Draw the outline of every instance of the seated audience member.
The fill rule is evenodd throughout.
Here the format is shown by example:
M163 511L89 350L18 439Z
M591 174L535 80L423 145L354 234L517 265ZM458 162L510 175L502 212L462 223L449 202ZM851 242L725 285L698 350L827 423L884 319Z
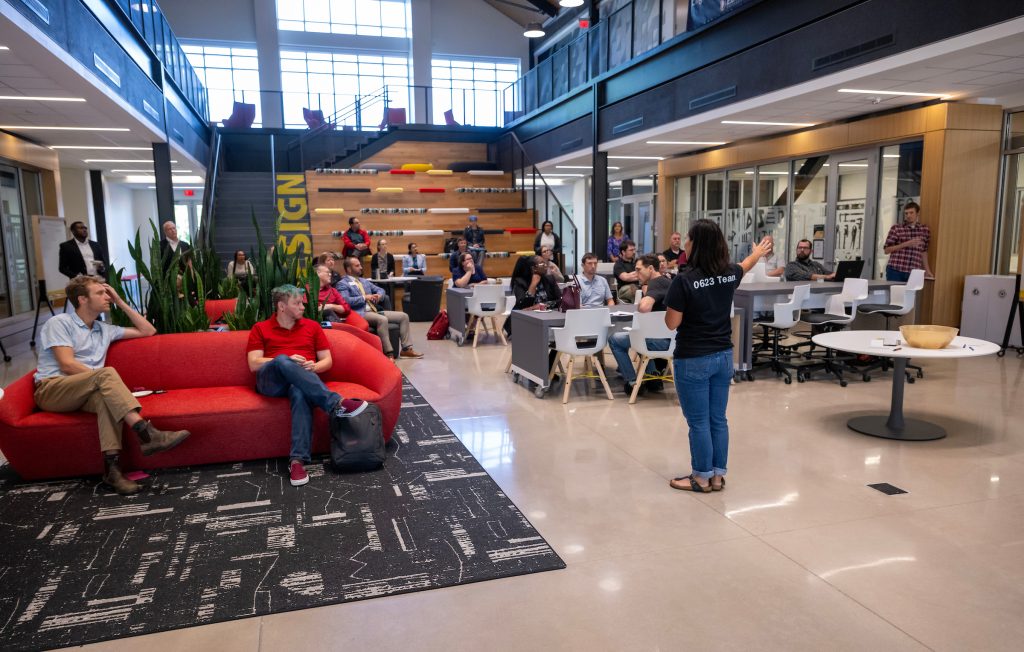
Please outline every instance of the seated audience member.
M663 252L663 254L668 264L668 270L674 273L678 268L686 265L686 255L685 251L682 247L682 235L678 232L673 232L670 237L670 247Z
M468 247L466 239L463 236L457 239L457 249L449 254L449 269L453 279L460 271L460 265L459 261L462 254L468 252Z
M582 273L576 277L580 284L581 290L580 303L581 307L586 308L615 305L613 295L606 279L596 274L598 259L594 253L586 253L582 259Z
M646 286L646 291L637 306L637 311L641 313L666 311L664 301L672 281L659 272L657 256L648 254L637 260L636 265L639 281ZM637 378L629 354L630 345L628 332L618 332L609 337L609 345L618 365L619 373L625 381L625 393L630 396ZM667 351L672 343L672 339L646 339L647 347L652 350ZM648 389L659 391L663 388L662 380L646 381L641 387L641 391ZM646 373L651 374L655 373L655 361L650 361Z
M620 247L618 258L613 267L613 273L618 282L617 297L621 303L633 303L638 284L638 275L635 268L636 244L629 240L623 240Z
M380 309L380 304L385 295L384 290L362 277L362 262L356 256L344 259L345 274L336 287L353 311L363 317L381 340L384 353L392 357L396 356L390 341L388 323L398 323L400 331L401 351L397 356L403 358L422 358L422 354L415 351L410 342L409 319L407 313Z
M359 219L353 216L349 218L349 229L343 233L343 257L356 256L360 258L370 255L369 246L370 240L367 231L361 229L361 225Z
M547 265L547 274L557 283L561 283L565 282L564 276L554 260L554 252L552 248L547 245L542 245L540 255Z
M248 366L256 376L256 392L265 396L289 398L292 418L291 446L289 468L291 486L300 486L308 483L309 477L304 467L311 459L312 417L312 405L340 417L353 417L363 412L368 404L360 399L346 399L327 388L317 374L328 371L333 363L329 344L319 323L303 317L305 291L292 285L283 285L273 289L271 297L276 313L266 320L256 323L251 330L246 349Z
M785 267L780 261L774 249L772 248L769 254L765 255L761 259L765 264L766 275L770 277L782 277L785 272ZM774 247L774 237L769 234L765 236L770 246Z
M388 245L387 240L382 238L378 240L377 247L377 253L372 257L371 264L371 276L376 279L387 279L392 276L395 265L395 260L393 255L388 252Z
M234 279L240 284L246 283L247 279L255 277L255 270L253 264L247 258L244 250L237 250L234 255L234 259L228 263L227 270L227 276Z
M317 260L318 264L322 264L326 265L329 271L330 280L330 284L333 285L337 284L341 277L340 273L336 269L337 255L328 251L323 252Z
M549 220L545 220L535 237L534 250L537 255L542 255L542 248L546 246L550 247L555 257L562 253L560 237L553 230L553 223Z
M666 257L664 253L657 254L657 258L659 262L659 271L662 275L671 276L672 274Z
M485 235L484 231L478 224L478 216L469 214L468 223L463 232L463 236L467 242L467 248L474 256L474 261L478 267L482 267L484 258L486 252Z
M467 288L479 283L486 282L487 278L483 270L477 267L472 252L467 252L460 255L460 269L461 275L453 276L453 286L460 288Z
M315 268L320 281L319 296L318 298L324 321L346 323L361 330L369 331L369 323L362 317L354 312L335 287L330 284L330 271L325 264L319 263Z
M409 243L408 248L408 254L403 257L403 276L421 276L425 274L427 264L425 255L420 253L416 243Z
M119 465L119 454L122 449L122 423L128 425L140 440L142 454L147 456L173 448L190 436L188 430L170 431L159 430L142 417L140 404L125 385L115 369L104 366L109 347L113 341L153 336L157 329L123 300L113 289L92 277L80 276L71 280L66 289L67 300L75 311L50 317L42 327L39 337L39 354L35 382L34 399L40 410L50 412L70 412L83 410L97 415L100 449L105 457L103 481L121 495L131 495L140 491L140 485L124 477ZM112 302L130 318L132 326L125 328L100 321L99 316L109 311Z
M561 299L561 294L557 285L547 273L547 265L540 256L522 256L517 261L514 268L511 281L511 287L515 300L514 310L556 309ZM511 334L511 319L506 319L502 328L507 334Z
M805 281L832 280L835 276L834 272L828 272L821 264L811 258L812 244L808 239L803 239L798 242L796 249L796 259L785 266L785 281Z

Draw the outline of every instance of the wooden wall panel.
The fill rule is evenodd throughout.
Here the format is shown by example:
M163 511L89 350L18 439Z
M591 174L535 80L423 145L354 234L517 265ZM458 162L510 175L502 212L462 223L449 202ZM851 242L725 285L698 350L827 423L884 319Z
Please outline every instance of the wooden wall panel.
M380 152L366 159L366 163L385 163L398 167L406 163L431 163L435 168L446 169L453 163L464 161L487 161L487 145L482 143L446 143L411 141L398 141Z

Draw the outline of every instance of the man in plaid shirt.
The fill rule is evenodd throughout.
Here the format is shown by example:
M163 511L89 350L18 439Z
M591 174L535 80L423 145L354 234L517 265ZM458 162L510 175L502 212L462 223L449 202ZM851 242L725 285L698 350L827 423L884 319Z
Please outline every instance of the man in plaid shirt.
M886 269L886 280L904 283L908 281L910 272L916 269L924 269L927 277L933 277L927 254L931 237L929 226L919 223L920 207L916 202L909 202L904 207L904 223L894 224L890 229L884 244L884 251L889 257Z

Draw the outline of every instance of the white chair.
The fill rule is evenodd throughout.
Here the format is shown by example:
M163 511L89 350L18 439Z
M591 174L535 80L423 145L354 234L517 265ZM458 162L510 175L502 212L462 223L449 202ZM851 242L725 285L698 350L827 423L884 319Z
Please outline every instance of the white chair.
M556 357L549 374L548 381L551 382L563 356L569 357L565 373L563 397L563 404L568 402L572 382L574 378L573 372L576 357L582 356L593 365L609 400L614 400L600 360L597 354L605 348L612 327L609 307L570 310L565 313L565 327L551 329L555 340ZM575 378L593 378L588 374L577 374Z
M473 287L473 293L467 300L467 311L470 316L470 322L467 328L467 338L472 331L474 339L472 347L476 348L480 337L480 326L489 318L492 326L499 337L503 345L507 345L507 341L502 330L497 327L495 317L505 312L507 303L504 289L501 285L480 284Z
M658 359L671 361L673 357L672 345L676 333L665 325L665 311L644 313L634 313L632 325L628 332L631 349L639 354L640 359L636 371L636 378L628 404L635 404L642 382L649 380L672 380L671 365L667 366L669 371L665 374L646 374L647 365L653 359ZM647 339L666 339L671 340L668 349L663 351L648 349Z
M804 315L802 320L812 325L812 334L840 330L853 322L858 312L858 305L869 297L868 280L860 278L848 278L844 282L842 291L829 297L826 306L825 312ZM835 356L833 349L826 349L826 355L817 366L834 375L839 381L840 386L845 387L848 383L842 378L843 371L854 371L850 367L842 363L841 359ZM802 373L805 379L809 377L811 369Z
M885 330L892 330L891 322L895 318L906 315L914 309L916 300L916 293L924 288L925 270L918 269L911 271L907 284L891 286L888 304L863 304L857 307L860 314L882 314L885 318ZM865 381L870 380L869 372L876 369L887 370L892 364L890 358L882 357L879 361L861 370ZM918 378L923 378L923 370L920 366L908 364L906 368L916 370ZM908 374L909 381L913 383L913 377Z
M772 321L761 321L756 323L765 329L764 339L771 344L771 355L763 362L757 363L753 366L767 365L779 376L784 376L785 384L791 384L792 380L790 369L797 368L786 360L791 356L784 356L780 343L781 333L797 324L801 319L802 306L810 295L810 284L795 286L787 302L774 304ZM802 383L803 377L798 374L798 381Z

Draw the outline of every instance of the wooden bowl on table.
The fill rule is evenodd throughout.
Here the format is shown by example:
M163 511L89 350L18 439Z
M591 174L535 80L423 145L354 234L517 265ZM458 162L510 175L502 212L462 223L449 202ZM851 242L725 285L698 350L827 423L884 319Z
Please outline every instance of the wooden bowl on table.
M907 325L900 327L900 332L903 339L908 345L914 348L929 349L942 349L948 346L958 334L958 328L935 325Z

